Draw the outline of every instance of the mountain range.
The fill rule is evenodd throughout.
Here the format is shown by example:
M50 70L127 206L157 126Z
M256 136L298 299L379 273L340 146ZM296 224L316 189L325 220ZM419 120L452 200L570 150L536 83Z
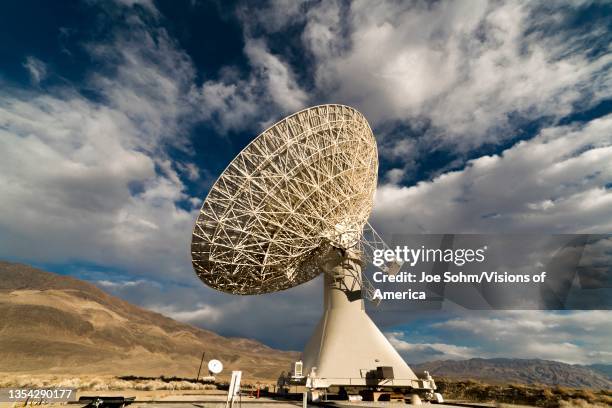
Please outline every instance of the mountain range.
M252 339L224 337L210 331L179 322L155 312L149 311L110 295L91 283L63 275L48 272L26 265L0 261L0 374L79 374L195 377L202 352L206 351L206 360L216 358L224 362L226 375L234 369L243 370L245 379L274 380L298 358L300 353L276 350ZM417 372L428 370L432 376L453 379L474 379L492 383L522 383L612 389L610 378L611 365L582 366L535 359L476 359L435 361L411 366Z
M225 364L225 374L234 369L243 370L246 378L275 379L299 357L299 353L275 350L251 339L223 337L212 332L183 323L133 305L109 294L90 283L66 276L43 271L23 264L0 262L0 372L9 373L54 374L97 374L196 377L202 352L206 351L206 359L217 358Z
M600 365L597 370L589 366L573 365L555 361L536 359L519 359L497 358L487 359L473 358L466 360L448 360L428 362L412 366L417 371L428 371L434 378L441 377L452 379L469 379L480 380L492 383L510 383L555 385L578 388L612 389L612 380L602 370L608 365Z

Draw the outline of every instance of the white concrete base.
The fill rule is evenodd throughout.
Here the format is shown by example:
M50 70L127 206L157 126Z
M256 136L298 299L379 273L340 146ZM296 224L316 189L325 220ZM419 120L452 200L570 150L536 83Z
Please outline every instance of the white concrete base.
M324 313L308 343L302 355L303 373L307 378L306 386L310 388L326 388L333 385L346 386L404 386L431 389L434 381L419 380L414 373L366 313L361 292L361 260L358 253L348 251L344 253L338 250L328 254L324 259L322 266L324 270ZM393 367L393 378L380 378L376 375L378 367Z

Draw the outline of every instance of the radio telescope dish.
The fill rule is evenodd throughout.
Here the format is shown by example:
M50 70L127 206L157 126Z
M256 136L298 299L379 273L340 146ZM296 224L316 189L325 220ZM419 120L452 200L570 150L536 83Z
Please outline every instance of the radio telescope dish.
M214 184L204 202L193 231L191 248L194 270L204 283L218 290L240 295L269 293L294 287L323 273L324 312L304 350L298 370L288 377L288 381L297 381L311 389L321 389L333 386L356 386L371 387L376 380L379 386L421 389L430 393L437 388L431 378L419 379L365 312L363 296L375 292L361 270L376 250L388 247L367 221L372 208L377 179L378 162L375 138L364 116L353 108L341 105L322 105L303 110L284 119L267 129L238 154ZM400 265L395 263L382 269L387 273L396 273Z
M217 374L221 373L223 369L223 364L218 360L214 359L209 361L208 366L209 372L216 375Z
M198 216L193 232L191 245L193 266L198 276L205 284L221 291L242 295L268 293L287 289L308 281L320 274L322 270L315 264L318 254L327 244L347 249L357 244L371 211L377 180L378 162L376 142L367 120L355 109L341 105L322 105L306 109L285 118L264 131L238 154L211 188Z

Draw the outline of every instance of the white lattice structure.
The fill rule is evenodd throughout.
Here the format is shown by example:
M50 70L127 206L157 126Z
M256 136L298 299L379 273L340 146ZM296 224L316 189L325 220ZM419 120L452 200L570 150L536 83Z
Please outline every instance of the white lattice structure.
M418 378L366 313L363 298L373 292L372 285L362 276L362 268L376 250L387 246L367 222L372 206L377 180L378 163L376 142L366 119L355 109L340 105L322 105L306 109L290 116L270 127L249 144L229 165L211 189L197 219L192 238L192 258L195 271L203 282L216 289L235 294L261 294L287 289L308 281L323 273L324 312L302 355L304 374L290 376L290 381L300 381L314 392L331 386L400 387L430 391L435 389L435 382ZM388 265L382 269L388 273L395 273L398 266Z
M378 163L376 142L368 123L361 113L352 108L341 105L322 105L309 108L287 117L266 130L249 144L229 165L211 189L204 203L194 228L192 242L192 257L194 269L201 280L215 289L235 294L256 294L273 292L289 288L313 279L322 272L316 263L319 252L329 243L337 247L348 248L357 244L372 207L377 180Z

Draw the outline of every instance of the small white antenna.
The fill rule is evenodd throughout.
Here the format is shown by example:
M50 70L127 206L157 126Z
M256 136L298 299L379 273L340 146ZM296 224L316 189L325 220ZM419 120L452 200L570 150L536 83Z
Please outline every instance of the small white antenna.
M222 372L223 368L223 365L219 360L213 359L209 361L208 366L209 371L211 375L216 375Z

